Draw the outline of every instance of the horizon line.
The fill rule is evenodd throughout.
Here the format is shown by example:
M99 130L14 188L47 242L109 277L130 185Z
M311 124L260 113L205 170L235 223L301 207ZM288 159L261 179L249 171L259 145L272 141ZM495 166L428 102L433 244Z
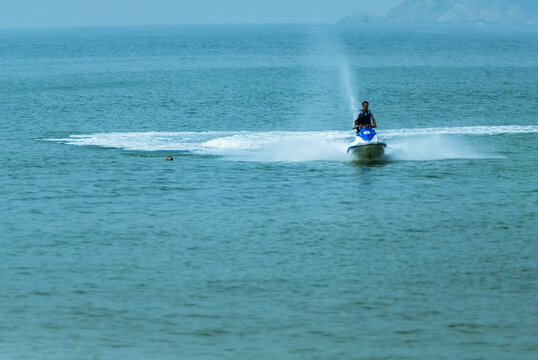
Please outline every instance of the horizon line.
M393 22L388 22L378 21L380 22L363 23L359 22L355 23L323 22L223 22L179 23L168 23L158 24L152 23L117 24L71 25L54 25L20 26L6 27L0 26L0 31L40 30L82 29L130 28L156 27L209 26L276 26L319 25L344 27L365 26L377 26L381 25L386 26L460 26L503 26L532 27L538 25L535 23L526 24L494 23L479 23L453 22L447 23Z

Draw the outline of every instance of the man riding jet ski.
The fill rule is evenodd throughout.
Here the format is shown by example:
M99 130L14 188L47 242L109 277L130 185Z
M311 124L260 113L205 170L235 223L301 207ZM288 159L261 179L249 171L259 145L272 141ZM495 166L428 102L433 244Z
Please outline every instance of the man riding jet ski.
M369 104L366 100L362 104L362 111L359 111L354 121L354 125L353 128L357 130L357 134L359 132L362 127L368 127L373 128L377 127L375 118L372 113L369 109Z
M379 158L383 155L386 144L382 142L378 141L377 133L372 129L377 126L376 121L372 113L368 108L369 104L366 100L362 104L363 108L358 114L355 119L353 128L356 129L357 133L355 140L348 149L347 152L352 154L357 160L373 160Z

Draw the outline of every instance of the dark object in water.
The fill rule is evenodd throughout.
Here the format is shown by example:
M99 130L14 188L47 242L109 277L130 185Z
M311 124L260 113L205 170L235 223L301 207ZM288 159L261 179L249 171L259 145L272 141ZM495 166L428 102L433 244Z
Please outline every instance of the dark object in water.
M167 156L166 159L168 161L172 161L173 159L173 157L171 156Z

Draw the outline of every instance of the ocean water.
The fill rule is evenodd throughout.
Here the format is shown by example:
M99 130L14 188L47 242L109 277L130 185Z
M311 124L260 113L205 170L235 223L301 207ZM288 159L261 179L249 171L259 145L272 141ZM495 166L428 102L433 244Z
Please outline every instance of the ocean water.
M538 207L538 30L534 27L344 27L313 25L247 25L116 28L0 30L0 271L0 359L536 359L538 355L537 211ZM367 99L378 123L378 133L388 144L386 157L375 163L353 163L345 151L353 139L353 112Z

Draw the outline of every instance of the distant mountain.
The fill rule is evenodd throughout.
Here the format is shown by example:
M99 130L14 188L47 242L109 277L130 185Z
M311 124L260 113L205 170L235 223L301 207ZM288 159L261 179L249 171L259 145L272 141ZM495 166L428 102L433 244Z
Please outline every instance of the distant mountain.
M507 24L538 24L538 0L403 0L401 4L389 11L386 17L372 16L362 13L341 18L337 23L366 23L379 22L402 23L484 23Z
M401 4L390 11L387 16L387 20L392 22L407 23L411 22L416 23L496 23L519 24L536 24L538 20L538 16L532 3L528 1L507 0L404 0Z
M342 18L337 21L337 23L342 24L365 23L375 23L384 22L387 20L383 17L375 14L369 14L364 12L360 12L360 13L353 14Z

